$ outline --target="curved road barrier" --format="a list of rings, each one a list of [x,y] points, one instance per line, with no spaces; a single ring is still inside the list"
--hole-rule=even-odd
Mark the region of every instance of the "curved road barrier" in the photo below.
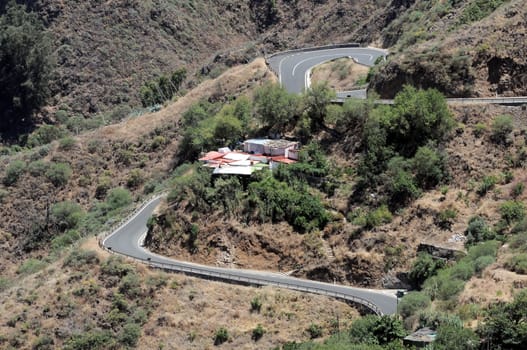
[[[141,245],[147,232],[147,222],[152,213],[161,201],[164,195],[157,195],[142,205],[142,206],[106,237],[101,237],[100,244],[106,250],[132,258],[153,267],[190,274],[196,276],[221,280],[236,283],[263,286],[267,285],[329,296],[360,304],[368,308],[378,315],[397,313],[397,299],[395,295],[395,291],[358,288],[296,278],[283,275],[278,273],[250,270],[221,268],[180,261],[150,252]]]

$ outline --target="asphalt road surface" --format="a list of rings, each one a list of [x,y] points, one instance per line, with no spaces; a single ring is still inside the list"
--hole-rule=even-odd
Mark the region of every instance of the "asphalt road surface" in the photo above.
[[[310,73],[312,68],[322,63],[344,57],[348,57],[352,58],[358,63],[368,66],[373,66],[378,57],[383,57],[388,53],[384,50],[372,48],[348,47],[350,48],[336,48],[320,49],[305,51],[287,52],[271,56],[267,60],[272,69],[275,71],[279,78],[280,83],[291,93],[300,93],[310,86]]]
[[[141,245],[147,231],[147,222],[152,213],[163,198],[157,197],[149,202],[123,225],[117,229],[102,241],[102,245],[107,249],[113,252],[137,259],[149,265],[170,270],[189,273],[198,276],[223,280],[238,283],[257,285],[271,285],[296,290],[331,296],[356,302],[364,305],[379,314],[395,314],[397,306],[395,291],[357,288],[290,277],[279,273],[238,269],[220,268],[179,261],[150,252]]]

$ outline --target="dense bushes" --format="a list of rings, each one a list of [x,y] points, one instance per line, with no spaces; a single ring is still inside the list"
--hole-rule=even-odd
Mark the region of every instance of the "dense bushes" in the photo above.
[[[52,47],[50,38],[36,14],[26,11],[25,6],[10,3],[5,14],[0,17],[0,137],[13,136],[8,134],[14,131],[20,131],[28,125],[34,112],[43,106],[49,94],[49,85],[52,80],[51,75],[54,64],[52,54]]]
[[[179,170],[182,174],[174,179],[171,192],[168,197],[168,201],[177,205],[188,211],[195,211],[205,214],[213,210],[221,210],[227,215],[250,221],[255,220],[262,222],[269,221],[273,222],[286,221],[299,232],[304,232],[319,228],[323,228],[329,220],[329,215],[323,206],[321,200],[309,192],[309,188],[305,183],[299,182],[294,186],[278,180],[270,173],[263,170],[254,175],[250,180],[246,192],[238,179],[234,177],[212,179],[210,171],[199,166],[184,166]]]
[[[23,161],[19,160],[14,160],[16,161],[11,162],[7,168],[6,167],[5,175],[3,179],[3,184],[6,186],[11,186],[15,184],[23,173],[26,171],[27,164]]]
[[[437,143],[443,140],[453,127],[454,121],[443,96],[435,90],[420,90],[407,86],[396,97],[393,107],[386,106],[378,107],[372,111],[364,125],[362,140],[364,151],[362,159],[358,169],[365,186],[376,187],[383,182],[388,201],[392,206],[403,205],[419,196],[421,189],[429,189],[447,179],[446,160],[445,155],[436,147]]]
[[[178,154],[180,162],[187,161],[195,161],[198,157],[200,153],[226,146],[233,147],[248,133],[249,112],[247,108],[247,100],[244,98],[239,98],[232,104],[226,105],[220,110],[218,105],[202,102],[191,107],[183,116],[183,136]]]
[[[525,326],[525,320],[527,320],[527,291],[523,290],[518,293],[512,302],[508,303],[500,302],[489,306],[483,322],[479,322],[477,332],[483,340],[482,348],[488,348],[517,350],[524,349],[527,345],[527,329]]]
[[[156,104],[161,104],[171,99],[178,91],[179,93],[182,84],[186,78],[186,69],[182,68],[173,72],[170,76],[162,75],[156,79],[148,82],[142,86],[140,93],[141,93],[141,101],[144,107],[152,106]]]
[[[255,209],[262,222],[268,219],[274,222],[285,220],[291,224],[295,229],[302,232],[309,231],[315,228],[323,228],[329,220],[329,216],[318,198],[310,194],[307,189],[292,188],[285,183],[278,181],[270,175],[260,181],[249,184],[249,207]]]

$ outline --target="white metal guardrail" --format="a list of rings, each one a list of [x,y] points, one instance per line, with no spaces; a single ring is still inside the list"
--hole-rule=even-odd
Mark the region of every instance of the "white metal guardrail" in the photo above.
[[[459,104],[463,105],[478,104],[489,104],[520,105],[527,104],[527,97],[500,97],[478,98],[447,98],[446,100],[448,104]],[[394,104],[394,99],[379,99],[374,102],[380,104]]]
[[[173,271],[181,272],[201,277],[218,279],[235,283],[264,286],[272,286],[327,296],[336,298],[360,304],[368,308],[378,315],[383,315],[383,312],[373,303],[363,298],[338,292],[334,292],[323,288],[301,286],[293,283],[273,281],[264,277],[246,277],[237,275],[227,272],[213,271],[206,269],[206,267],[193,266],[193,267],[175,262],[170,264],[166,263],[157,262],[150,259],[143,259],[123,253],[108,249],[104,246],[103,241],[110,235],[125,225],[138,213],[153,200],[167,195],[167,192],[162,192],[151,195],[148,199],[143,201],[139,207],[117,223],[109,230],[98,235],[98,243],[101,248],[113,254],[117,254],[122,255],[152,267]]]

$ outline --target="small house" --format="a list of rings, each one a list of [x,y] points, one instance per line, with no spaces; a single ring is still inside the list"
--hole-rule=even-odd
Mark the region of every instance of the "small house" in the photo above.
[[[244,152],[252,154],[258,154],[270,156],[281,156],[288,157],[291,150],[298,150],[299,146],[299,142],[280,139],[276,140],[270,139],[250,139],[243,142]]]

